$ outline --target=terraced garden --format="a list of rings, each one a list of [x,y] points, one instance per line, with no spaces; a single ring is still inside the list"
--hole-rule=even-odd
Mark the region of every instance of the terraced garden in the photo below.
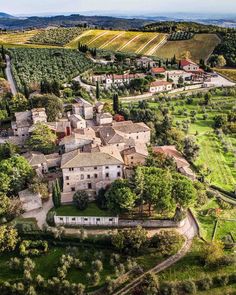
[[[158,45],[165,39],[166,34],[154,33],[133,32],[127,31],[120,31],[98,30],[91,30],[85,32],[80,36],[75,39],[69,43],[66,47],[73,48],[77,48],[79,42],[83,44],[87,44],[89,47],[93,47],[101,49],[105,49],[109,50],[127,52],[133,52],[146,55],[154,55]]]
[[[157,50],[156,55],[161,58],[171,58],[175,55],[177,59],[181,58],[185,52],[189,51],[191,55],[191,59],[197,62],[199,62],[201,58],[202,59],[206,60],[220,42],[220,40],[216,34],[196,34],[192,39],[179,41],[169,41],[163,46]]]

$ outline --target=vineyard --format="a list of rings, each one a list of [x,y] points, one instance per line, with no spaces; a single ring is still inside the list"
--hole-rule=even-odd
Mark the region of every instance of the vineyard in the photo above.
[[[41,32],[38,30],[30,30],[32,31],[28,31],[13,33],[0,33],[0,44],[23,44],[27,42],[36,35]]]
[[[220,41],[219,37],[215,34],[195,34],[192,39],[172,42],[173,41],[168,41],[165,45],[158,49],[156,55],[161,58],[171,58],[175,55],[177,59],[178,59],[182,58],[184,53],[188,51],[191,55],[191,59],[196,62],[198,62],[202,59],[206,60],[209,56],[220,42]]]
[[[175,32],[170,35],[168,39],[169,41],[173,41],[188,40],[192,38],[193,38],[194,34],[189,32],[188,32],[178,31],[180,32]]]
[[[55,28],[57,29],[44,30],[33,36],[29,41],[30,43],[39,44],[59,45],[62,46],[68,43],[72,40],[76,38],[78,36],[83,32],[83,28]]]
[[[70,81],[72,78],[93,67],[93,63],[82,54],[75,50],[59,49],[46,49],[18,48],[10,49],[9,52],[12,58],[12,68],[13,74],[19,90],[23,91],[25,83],[30,87],[33,85],[38,85],[43,79],[52,80],[56,80],[62,83],[63,82]]]
[[[236,69],[224,68],[216,68],[215,71],[230,79],[235,82],[236,82]]]
[[[133,52],[139,54],[150,55],[154,55],[157,49],[161,42],[165,40],[166,36],[165,34],[157,33],[149,33],[125,31],[120,31],[98,30],[90,30],[85,32],[74,40],[69,43],[66,47],[73,48],[77,48],[79,41],[81,44],[85,44],[92,48],[96,48],[116,51],[127,52]]]

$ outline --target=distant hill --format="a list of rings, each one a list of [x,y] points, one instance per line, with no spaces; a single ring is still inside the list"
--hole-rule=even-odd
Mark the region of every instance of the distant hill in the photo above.
[[[5,19],[11,18],[15,18],[15,17],[9,14],[2,12],[0,12],[0,18],[7,18]]]
[[[31,17],[23,19],[19,18],[14,19],[8,18],[0,18],[0,28],[4,29],[35,28],[44,28],[50,26],[59,26],[68,27],[77,26],[83,24],[89,24],[90,26],[108,29],[119,29],[128,30],[139,29],[146,25],[151,23],[152,21],[140,19],[129,19],[119,18],[107,16],[85,16],[77,14],[72,15],[68,16],[61,15],[49,17]]]

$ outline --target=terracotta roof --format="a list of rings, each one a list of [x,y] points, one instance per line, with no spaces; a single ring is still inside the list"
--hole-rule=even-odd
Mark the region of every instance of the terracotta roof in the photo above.
[[[155,81],[151,83],[150,86],[152,87],[163,86],[172,85],[172,83],[171,82],[163,81]]]
[[[176,162],[177,166],[178,169],[182,167],[189,167],[190,165],[186,159],[184,157],[175,147],[176,146],[159,146],[157,147],[153,147],[153,152],[156,153],[161,153],[165,154],[170,157],[174,158],[175,162]]]
[[[192,61],[188,59],[183,59],[185,60],[181,60],[180,64],[182,68],[183,67],[190,65],[196,65],[197,67],[197,64]]]
[[[151,72],[155,74],[158,74],[165,73],[166,69],[165,71],[165,68],[161,67],[155,67],[151,69]]]

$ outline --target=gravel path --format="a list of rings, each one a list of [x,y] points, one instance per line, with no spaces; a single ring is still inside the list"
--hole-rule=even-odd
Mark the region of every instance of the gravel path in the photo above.
[[[13,78],[11,68],[11,63],[10,58],[7,54],[6,56],[6,67],[5,71],[7,79],[10,85],[11,93],[12,91],[13,96],[17,94],[17,91],[14,79]]]

